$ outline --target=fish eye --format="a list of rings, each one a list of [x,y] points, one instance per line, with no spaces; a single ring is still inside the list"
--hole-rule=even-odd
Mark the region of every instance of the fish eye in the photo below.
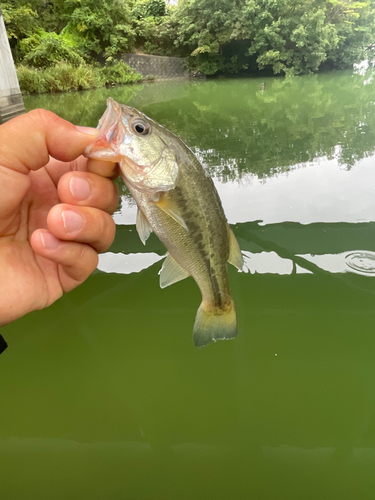
[[[150,130],[150,126],[145,120],[141,119],[137,119],[132,122],[131,126],[133,131],[134,132],[138,135],[142,135],[144,136],[149,134]]]

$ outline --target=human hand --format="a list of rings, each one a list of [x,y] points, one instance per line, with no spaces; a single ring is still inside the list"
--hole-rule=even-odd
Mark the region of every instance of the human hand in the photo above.
[[[118,200],[117,189],[111,180],[95,173],[100,171],[109,177],[114,171],[114,164],[88,160],[81,156],[86,146],[96,138],[96,130],[76,126],[45,110],[35,110],[18,117],[0,126],[0,326],[5,324],[31,311],[47,307],[60,297],[83,282],[97,267],[99,253],[105,251],[114,240],[115,224],[110,215],[117,208]]]

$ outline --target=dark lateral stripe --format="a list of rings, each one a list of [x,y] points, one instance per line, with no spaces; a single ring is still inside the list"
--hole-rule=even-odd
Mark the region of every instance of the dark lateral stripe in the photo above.
[[[0,355],[8,346],[6,342],[2,336],[0,334]]]
[[[220,308],[222,307],[222,299],[220,291],[220,288],[215,274],[213,269],[211,269],[211,282],[214,294],[215,307],[216,306]]]

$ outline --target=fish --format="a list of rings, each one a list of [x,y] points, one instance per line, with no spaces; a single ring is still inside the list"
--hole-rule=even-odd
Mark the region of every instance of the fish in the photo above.
[[[237,322],[234,304],[229,288],[227,261],[241,271],[244,263],[241,251],[235,236],[226,219],[220,198],[212,180],[188,146],[176,135],[135,108],[121,104],[109,98],[107,102],[107,108],[98,124],[99,133],[95,141],[86,148],[84,155],[89,158],[118,162],[121,176],[137,204],[136,228],[143,245],[153,231],[168,250],[160,272],[160,287],[164,288],[190,276],[195,280],[202,294],[202,301],[197,311],[193,329],[194,344],[200,348],[220,339],[233,339],[237,334]]]

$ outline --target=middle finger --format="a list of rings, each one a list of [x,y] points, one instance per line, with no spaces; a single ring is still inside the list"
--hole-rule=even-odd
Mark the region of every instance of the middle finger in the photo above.
[[[108,179],[92,173],[84,172],[69,172],[62,176],[58,184],[58,194],[61,202],[81,206],[86,206],[100,209],[105,211],[110,214],[114,212],[118,206],[119,200],[117,189],[114,183]]]

